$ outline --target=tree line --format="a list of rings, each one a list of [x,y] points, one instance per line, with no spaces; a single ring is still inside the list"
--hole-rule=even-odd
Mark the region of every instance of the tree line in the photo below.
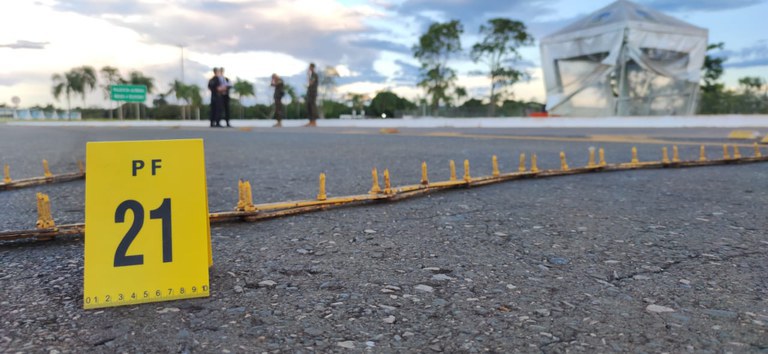
[[[703,71],[698,110],[698,114],[768,114],[768,83],[765,79],[755,76],[746,76],[738,79],[738,89],[727,88],[720,80],[725,71],[725,63],[728,58],[711,53],[706,56],[702,69]],[[723,51],[725,46],[723,42],[708,45],[707,52]]]

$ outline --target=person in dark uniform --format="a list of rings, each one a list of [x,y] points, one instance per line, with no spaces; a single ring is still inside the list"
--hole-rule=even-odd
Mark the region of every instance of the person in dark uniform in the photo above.
[[[310,122],[306,126],[312,127],[316,127],[316,119],[318,118],[318,114],[316,101],[318,92],[318,76],[315,71],[315,63],[310,63],[308,71],[308,82],[306,98],[307,110],[309,117]]]
[[[281,121],[283,117],[283,108],[282,99],[284,95],[284,83],[282,79],[278,75],[273,73],[272,76],[271,86],[275,87],[274,88],[274,94],[273,96],[275,108],[274,117],[278,122],[273,127],[282,127]]]
[[[227,127],[231,127],[230,122],[230,90],[232,86],[229,79],[224,75],[224,67],[220,68],[221,73],[220,76],[222,83],[226,88],[222,95],[223,101],[222,99],[223,111],[224,118]]]
[[[211,92],[210,113],[209,118],[211,127],[220,127],[219,120],[220,122],[223,106],[223,100],[220,77],[221,70],[215,67],[213,70],[214,76],[209,80],[208,84],[208,88]]]

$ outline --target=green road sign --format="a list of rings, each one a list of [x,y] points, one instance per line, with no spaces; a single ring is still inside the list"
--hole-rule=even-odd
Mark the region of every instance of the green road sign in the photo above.
[[[110,97],[112,101],[137,102],[146,102],[147,87],[143,85],[110,85]]]

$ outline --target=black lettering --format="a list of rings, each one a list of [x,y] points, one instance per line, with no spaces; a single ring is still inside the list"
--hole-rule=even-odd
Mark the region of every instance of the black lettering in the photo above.
[[[153,159],[152,162],[152,174],[153,176],[156,175],[156,170],[162,167],[160,164],[161,163],[161,159]]]
[[[137,176],[137,171],[144,168],[144,161],[140,160],[133,160],[132,163],[132,176]]]

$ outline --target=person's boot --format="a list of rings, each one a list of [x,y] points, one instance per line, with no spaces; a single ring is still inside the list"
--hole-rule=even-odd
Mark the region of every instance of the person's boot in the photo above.
[[[273,125],[273,127],[277,127],[278,128],[282,127],[281,120],[278,120],[276,124]]]
[[[232,127],[230,124],[229,120],[226,120],[226,127]]]

